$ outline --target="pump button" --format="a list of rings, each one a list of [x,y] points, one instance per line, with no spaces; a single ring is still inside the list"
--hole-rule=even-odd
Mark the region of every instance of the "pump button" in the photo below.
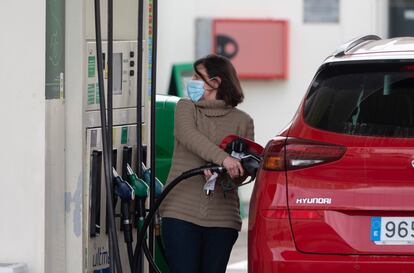
[[[130,58],[133,58],[135,56],[135,52],[134,51],[130,51]]]
[[[134,70],[130,70],[130,76],[134,76],[135,72]]]
[[[134,61],[130,61],[130,67],[134,67],[135,63]]]

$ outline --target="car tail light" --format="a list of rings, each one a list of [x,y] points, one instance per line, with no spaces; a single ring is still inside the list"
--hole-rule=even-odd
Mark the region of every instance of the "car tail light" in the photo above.
[[[299,169],[338,160],[344,155],[346,148],[342,146],[305,140],[293,138],[288,138],[276,137],[267,146],[264,153],[263,168],[267,170],[280,171]]]
[[[285,153],[284,149],[286,142],[286,138],[284,137],[277,137],[268,143],[268,144],[265,149],[264,156],[263,164],[263,168],[267,170],[273,170],[280,171],[285,170]]]

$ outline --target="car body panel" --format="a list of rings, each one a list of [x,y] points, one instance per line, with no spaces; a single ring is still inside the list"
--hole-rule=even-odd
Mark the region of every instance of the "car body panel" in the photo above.
[[[340,160],[323,165],[287,172],[289,209],[324,210],[324,221],[292,220],[292,226],[296,244],[301,251],[312,253],[362,254],[414,254],[414,246],[399,246],[377,245],[370,240],[370,225],[371,217],[378,216],[414,216],[414,169],[411,162],[414,161],[414,138],[395,138],[354,136],[328,132],[313,128],[304,123],[301,114],[290,130],[289,135],[300,138],[346,146],[348,150]],[[332,204],[297,204],[297,198],[332,198]],[[313,233],[312,230],[324,230],[320,233]]]
[[[259,273],[275,272],[279,273],[300,272],[308,273],[347,272],[414,272],[414,245],[386,245],[372,241],[371,234],[372,217],[414,217],[414,137],[394,137],[351,135],[318,129],[307,124],[303,116],[305,97],[289,126],[283,130],[283,137],[345,147],[346,151],[343,156],[332,162],[296,169],[273,171],[261,169],[257,178],[251,200],[249,216],[249,273]],[[348,50],[342,55],[330,55],[320,67],[345,63],[364,63],[378,61],[383,63],[414,59],[414,38],[397,38],[385,40],[366,41]],[[318,72],[312,82],[317,78]]]

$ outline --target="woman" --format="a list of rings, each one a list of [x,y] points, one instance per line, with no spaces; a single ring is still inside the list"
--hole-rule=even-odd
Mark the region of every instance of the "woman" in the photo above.
[[[171,181],[185,171],[211,163],[222,165],[227,171],[226,175],[238,180],[243,177],[244,171],[239,161],[218,147],[222,139],[229,135],[234,134],[254,140],[254,127],[252,117],[234,107],[243,101],[244,96],[235,69],[228,59],[213,54],[196,61],[194,65],[195,74],[187,85],[187,91],[190,99],[181,99],[176,106],[174,135],[175,142],[172,166],[167,181]],[[166,250],[166,254],[171,273],[225,273],[230,253],[241,228],[241,223],[237,190],[232,190],[224,195],[223,190],[217,181],[213,192],[209,195],[204,189],[205,182],[214,174],[206,170],[205,177],[200,176],[192,177],[181,183],[173,190],[165,200],[161,208],[163,238]]]

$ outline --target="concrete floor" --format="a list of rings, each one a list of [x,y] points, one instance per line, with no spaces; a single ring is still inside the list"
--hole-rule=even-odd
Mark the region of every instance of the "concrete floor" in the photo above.
[[[247,231],[248,223],[247,218],[243,220],[243,222],[242,229],[236,242],[233,248],[228,264],[226,273],[247,273]]]

